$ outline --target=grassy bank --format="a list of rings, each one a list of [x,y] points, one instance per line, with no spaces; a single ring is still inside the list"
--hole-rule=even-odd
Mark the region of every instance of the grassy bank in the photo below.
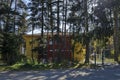
[[[60,69],[70,68],[74,67],[66,64],[61,63],[59,64],[52,63],[50,64],[33,64],[25,63],[27,64],[20,63],[15,64],[10,66],[0,66],[0,71],[11,70],[18,70],[22,71],[29,70],[42,70],[55,69]]]

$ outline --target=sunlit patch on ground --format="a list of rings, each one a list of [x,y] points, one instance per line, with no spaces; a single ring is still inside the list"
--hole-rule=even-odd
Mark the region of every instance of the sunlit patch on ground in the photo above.
[[[120,66],[116,67],[106,68],[104,70],[100,69],[99,70],[91,69],[74,69],[58,70],[53,70],[37,71],[6,71],[0,72],[0,80],[120,80]]]

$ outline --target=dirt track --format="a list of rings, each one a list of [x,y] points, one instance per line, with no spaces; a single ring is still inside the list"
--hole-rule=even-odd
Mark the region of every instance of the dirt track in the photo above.
[[[0,80],[120,80],[120,66],[117,66],[113,67],[102,69],[97,70],[93,69],[76,69],[60,70],[53,70],[37,71],[6,71],[0,72]]]

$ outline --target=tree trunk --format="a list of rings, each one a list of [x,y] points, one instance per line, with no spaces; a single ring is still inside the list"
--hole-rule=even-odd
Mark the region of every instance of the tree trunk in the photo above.
[[[60,5],[59,1],[61,0],[57,0],[57,35],[59,39],[60,35],[59,37],[60,28],[59,30],[60,24],[60,16],[59,18],[60,10]],[[60,44],[61,43],[57,42],[57,47],[58,45],[57,49],[58,48],[56,53],[57,55],[57,62],[59,63],[61,61],[61,57],[59,56],[61,56],[60,52],[61,54]]]
[[[14,15],[14,29],[13,27],[14,34],[16,30],[15,29],[15,23],[16,15]],[[17,7],[17,0],[15,0],[15,7],[14,11],[16,11]]]
[[[57,0],[57,33],[58,37],[59,35],[60,30],[59,29],[60,23],[59,12],[60,14],[59,5],[59,0]]]
[[[44,14],[43,16],[44,12],[44,0],[42,0],[42,24],[41,35],[42,39],[43,38],[43,34],[44,30],[43,32],[44,22]]]
[[[85,63],[89,63],[89,44],[90,40],[89,42],[89,36],[87,35],[88,31],[88,16],[87,5],[87,1],[89,0],[84,0],[84,4],[85,14],[84,18],[85,16],[85,30],[86,42],[85,47],[86,45],[86,50],[85,59]]]
[[[34,24],[32,19],[32,46],[31,44],[32,53],[31,54],[32,62],[34,65],[34,60],[33,49],[34,45],[33,47],[33,39],[34,41],[33,37],[34,38],[33,36]]]
[[[114,13],[114,20],[113,18],[114,26],[114,33],[113,37],[114,45],[114,59],[117,63],[119,60],[118,59],[120,51],[119,48],[119,44],[118,46],[119,42],[119,26],[118,13],[118,8],[114,8],[113,15]]]
[[[53,28],[53,11],[52,4],[52,0],[50,0],[50,22],[51,32],[51,36],[50,36],[52,39],[52,56],[51,54],[53,60],[53,57],[55,57],[54,54],[55,56],[54,52],[54,48],[53,44],[54,46],[53,34],[54,31],[53,30],[54,26]]]
[[[83,63],[88,63],[89,65],[89,40],[87,40],[88,42],[86,44],[86,51],[85,58],[85,62]],[[88,39],[87,37],[86,39]]]

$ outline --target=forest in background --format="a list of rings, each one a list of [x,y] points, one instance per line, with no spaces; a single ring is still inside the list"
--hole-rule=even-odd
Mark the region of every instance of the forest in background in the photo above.
[[[73,47],[74,48],[75,47],[75,43],[80,43],[85,49],[85,62],[83,63],[89,63],[90,57],[90,46],[94,46],[96,54],[98,51],[99,53],[99,48],[103,50],[110,47],[111,46],[113,50],[110,52],[113,52],[112,58],[114,58],[114,62],[115,61],[119,63],[120,59],[119,60],[120,52],[120,23],[120,1],[118,0],[26,0],[28,1],[20,0],[1,0],[0,3],[0,52],[2,60],[6,63],[10,65],[15,63],[21,61],[20,49],[20,45],[24,43],[22,36],[26,34],[26,32],[32,31],[32,35],[34,34],[33,32],[35,29],[39,29],[41,34],[41,37],[44,38],[44,34],[47,32],[51,32],[52,37],[55,31],[57,36],[59,36],[61,32],[65,37],[68,32],[72,36],[72,40],[74,40]],[[31,58],[31,62],[34,63],[34,60],[32,55]],[[111,45],[112,42],[112,47]],[[33,46],[32,44],[31,47]]]

